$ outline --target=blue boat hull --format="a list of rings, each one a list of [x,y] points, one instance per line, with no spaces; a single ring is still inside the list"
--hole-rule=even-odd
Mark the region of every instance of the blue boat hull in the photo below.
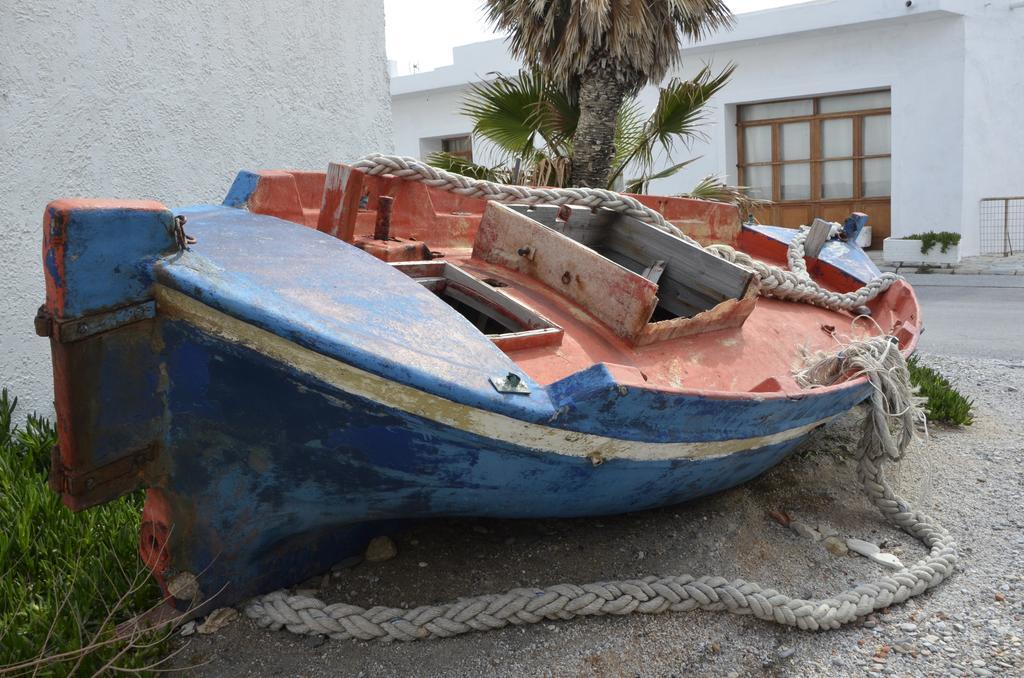
[[[220,592],[217,604],[230,604],[248,596],[301,581],[362,550],[369,538],[392,531],[400,521],[441,516],[480,516],[510,518],[567,517],[621,513],[682,502],[738,485],[774,466],[806,438],[805,432],[780,442],[721,456],[648,460],[610,459],[597,465],[589,458],[550,453],[471,433],[355,395],[244,347],[210,336],[183,322],[163,321],[162,328],[171,387],[167,396],[174,418],[170,430],[169,448],[179,450],[155,487],[170,514],[160,517],[174,527],[159,548],[171,557],[162,570],[166,578],[182,571],[198,573],[204,593]],[[823,419],[847,410],[867,393],[853,388],[816,401],[814,417]],[[771,423],[782,430],[798,422],[781,416]],[[720,434],[717,428],[703,433],[708,440]]]

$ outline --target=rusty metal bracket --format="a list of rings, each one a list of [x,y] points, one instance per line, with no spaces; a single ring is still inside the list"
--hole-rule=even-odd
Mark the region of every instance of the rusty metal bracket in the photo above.
[[[158,452],[155,444],[127,454],[112,462],[83,471],[70,471],[62,462],[59,445],[55,445],[51,451],[51,468],[48,485],[56,492],[76,499],[76,510],[104,502],[136,489],[141,483],[141,471],[147,465],[156,460]]]
[[[394,197],[382,195],[378,197],[378,206],[373,238],[376,240],[386,241],[390,239],[390,230],[392,210],[394,201]]]
[[[53,324],[52,318],[45,304],[40,306],[34,319],[34,325],[36,334],[41,337],[51,337]]]
[[[196,244],[196,238],[187,234],[183,228],[188,219],[183,215],[175,215],[173,223],[173,234],[180,253],[187,250],[189,245]]]
[[[61,343],[71,343],[130,324],[155,317],[156,313],[156,305],[153,300],[119,308],[111,311],[68,320],[55,320],[43,305],[38,309],[34,322],[36,334],[43,337],[51,337]]]

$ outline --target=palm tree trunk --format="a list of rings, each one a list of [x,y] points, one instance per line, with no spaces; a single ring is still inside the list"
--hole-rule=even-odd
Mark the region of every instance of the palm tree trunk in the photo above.
[[[573,158],[570,185],[606,188],[615,151],[614,141],[617,116],[627,92],[628,86],[617,78],[614,69],[594,64],[580,77],[579,90],[580,113],[573,141]]]

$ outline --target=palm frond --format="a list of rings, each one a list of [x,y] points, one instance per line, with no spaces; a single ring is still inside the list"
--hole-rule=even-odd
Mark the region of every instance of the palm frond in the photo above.
[[[620,111],[616,135],[616,154],[613,160],[609,186],[624,172],[630,163],[636,163],[642,175],[649,174],[655,164],[655,151],[659,148],[670,162],[677,143],[681,142],[688,148],[694,139],[706,139],[707,135],[699,128],[707,120],[707,106],[711,98],[725,86],[735,70],[735,64],[730,64],[716,74],[706,65],[690,80],[674,79],[659,91],[658,103],[648,119],[640,123],[639,103],[635,100],[626,103]],[[643,176],[629,183],[643,180]]]
[[[547,80],[543,95],[535,105],[530,122],[548,145],[560,155],[569,157],[572,139],[575,134],[580,114],[579,104],[575,97],[562,88]]]
[[[591,0],[584,2],[568,0],[485,0],[483,4],[488,18],[499,31],[507,32],[510,51],[530,66],[544,68],[559,83],[569,83],[600,60],[624,83],[633,88],[660,81],[671,66],[678,64],[681,57],[680,35],[697,40],[713,31],[731,26],[732,16],[725,0]]]
[[[568,157],[579,116],[578,102],[562,88],[555,86],[545,74],[536,70],[523,70],[513,76],[495,75],[493,80],[471,84],[460,111],[474,121],[473,133],[491,142],[506,157],[525,159],[533,154],[538,138],[548,146],[551,152]]]
[[[426,159],[427,164],[434,167],[466,176],[471,178],[503,183],[509,181],[510,173],[507,168],[502,165],[487,167],[446,152],[436,152],[428,155]]]
[[[653,180],[666,178],[672,176],[685,167],[699,159],[703,156],[698,156],[674,165],[653,174],[643,176],[629,180],[626,184],[626,192],[633,193],[647,193],[649,184]]]
[[[707,135],[700,127],[708,118],[707,106],[711,99],[725,87],[736,68],[736,64],[729,64],[715,75],[709,64],[705,64],[692,80],[684,80],[675,78],[659,91],[658,102],[646,126],[646,143],[638,154],[638,160],[649,166],[653,161],[654,146],[660,145],[670,157],[678,140],[688,147],[695,140],[707,140]]]
[[[614,138],[615,152],[612,161],[608,184],[609,189],[623,173],[628,165],[636,155],[640,146],[645,143],[645,123],[644,114],[640,102],[635,99],[625,101],[618,113]]]
[[[752,214],[755,209],[770,205],[771,201],[753,198],[747,195],[748,187],[729,185],[722,176],[710,175],[701,179],[695,187],[686,193],[679,195],[683,197],[720,202],[735,205],[740,211],[743,217]]]
[[[500,151],[509,156],[518,156],[531,151],[538,133],[537,122],[537,109],[547,86],[545,76],[535,71],[523,71],[512,77],[497,75],[493,80],[471,84],[460,111],[474,121],[473,133],[488,140]]]

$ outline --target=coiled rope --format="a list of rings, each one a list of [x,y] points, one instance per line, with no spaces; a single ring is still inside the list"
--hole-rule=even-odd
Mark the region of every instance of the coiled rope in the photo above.
[[[468,177],[433,167],[414,158],[394,155],[371,154],[355,162],[352,166],[371,175],[386,174],[469,197],[508,203],[574,205],[606,209],[639,219],[708,252],[753,272],[759,282],[761,294],[791,301],[811,304],[832,310],[854,311],[884,292],[901,278],[893,273],[883,273],[856,291],[839,293],[821,287],[807,273],[804,261],[804,245],[807,235],[805,230],[800,231],[789,246],[788,257],[789,270],[758,261],[747,254],[724,244],[702,245],[669,222],[657,211],[644,205],[635,198],[604,189],[590,188],[545,188],[503,184]]]
[[[795,377],[809,388],[865,375],[873,389],[858,452],[858,476],[867,497],[888,520],[925,544],[930,553],[912,566],[821,600],[796,598],[742,579],[727,580],[723,577],[679,575],[577,585],[561,584],[539,589],[517,588],[502,594],[467,598],[448,604],[403,609],[377,606],[369,609],[344,603],[329,605],[318,599],[279,591],[251,600],[244,611],[261,627],[340,639],[403,641],[450,637],[470,632],[588,616],[684,612],[696,609],[731,612],[808,630],[835,629],[873,611],[902,602],[939,584],[954,570],[958,557],[954,540],[933,518],[913,509],[893,491],[882,470],[886,462],[900,461],[924,416],[911,385],[906,363],[893,337],[877,337],[848,344],[837,354],[818,357]]]

